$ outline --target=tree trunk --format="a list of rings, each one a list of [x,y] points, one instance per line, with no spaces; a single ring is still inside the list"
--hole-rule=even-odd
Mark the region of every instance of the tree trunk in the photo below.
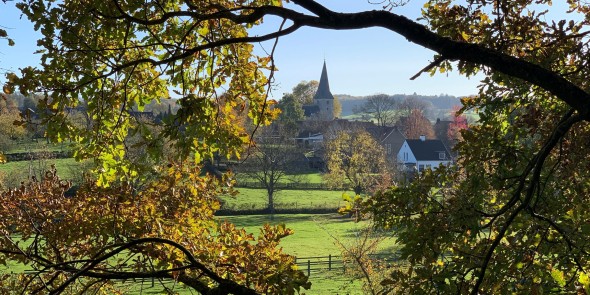
[[[356,185],[353,189],[355,193],[355,195],[360,195],[362,192],[362,186],[360,185]]]
[[[268,196],[268,208],[270,215],[270,219],[273,220],[274,220],[274,215],[275,211],[274,204],[274,198],[273,193],[274,195],[274,191],[273,189],[269,189],[267,190]]]

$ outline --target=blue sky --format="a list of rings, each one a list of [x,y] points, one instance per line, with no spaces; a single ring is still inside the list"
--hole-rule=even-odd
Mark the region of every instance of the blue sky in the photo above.
[[[275,73],[275,87],[271,96],[279,100],[283,93],[288,92],[298,83],[303,80],[319,80],[323,61],[326,60],[331,89],[334,94],[369,95],[380,93],[393,94],[408,94],[415,93],[427,95],[449,94],[459,96],[475,94],[477,90],[478,79],[468,79],[457,74],[438,74],[432,77],[425,73],[414,81],[408,79],[432,61],[432,52],[410,43],[393,33],[383,29],[369,29],[346,31],[333,31],[308,28],[303,28],[293,34],[280,39],[275,54],[275,60],[279,71]],[[39,36],[25,18],[21,19],[19,11],[10,3],[1,5],[0,14],[0,25],[4,26],[16,43],[14,47],[7,46],[6,42],[0,41],[0,68],[12,70],[28,66],[36,66],[40,59],[34,54],[36,42]],[[382,6],[369,4],[366,0],[326,0],[321,2],[330,9],[345,12],[378,9]],[[392,10],[413,19],[419,18],[422,5],[421,1],[412,0],[408,5]],[[268,26],[277,26],[277,21],[269,19],[264,23]],[[261,45],[269,50],[273,46],[269,43]]]

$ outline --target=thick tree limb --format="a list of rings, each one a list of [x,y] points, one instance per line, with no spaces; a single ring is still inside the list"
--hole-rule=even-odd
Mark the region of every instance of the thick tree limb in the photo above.
[[[85,276],[97,278],[118,279],[141,278],[172,278],[169,274],[170,270],[160,272],[148,273],[110,273],[101,274],[92,271],[94,267],[112,257],[123,251],[145,243],[157,243],[169,245],[181,251],[186,257],[190,264],[184,268],[193,268],[197,269],[220,285],[216,288],[215,294],[258,294],[256,291],[219,276],[204,265],[197,261],[190,251],[183,246],[171,240],[160,238],[142,238],[125,243],[110,251],[92,260],[81,269],[77,270],[71,277],[55,289],[48,294],[59,294],[65,290],[65,288],[79,278]],[[212,289],[205,284],[197,279],[191,278],[187,276],[181,276],[179,280],[204,294],[212,293]],[[220,293],[220,290],[224,291]]]
[[[546,159],[550,154],[553,149],[575,123],[579,122],[583,119],[581,115],[576,115],[572,116],[572,112],[568,112],[556,127],[554,131],[536,156],[532,159],[533,167],[531,179],[524,194],[524,199],[521,199],[521,203],[511,212],[503,226],[501,227],[487,251],[481,267],[474,287],[471,292],[472,295],[479,294],[480,287],[483,282],[487,269],[495,250],[499,244],[514,220],[524,209],[528,208],[535,192],[538,188],[539,181],[542,169]],[[524,185],[515,191],[513,199],[518,199],[523,191]]]
[[[370,11],[354,13],[337,13],[312,0],[294,0],[291,1],[317,16],[303,14],[287,8],[272,6],[250,7],[227,9],[208,14],[202,14],[195,12],[173,12],[167,13],[159,19],[147,21],[133,17],[120,11],[120,15],[111,17],[145,25],[155,24],[165,22],[168,18],[181,16],[192,17],[196,20],[219,19],[226,19],[238,24],[253,23],[269,15],[276,16],[293,21],[293,25],[286,29],[264,35],[240,38],[230,38],[208,43],[185,51],[164,60],[141,59],[113,68],[113,71],[102,76],[108,76],[124,68],[141,63],[149,63],[155,66],[168,63],[185,58],[201,50],[230,44],[267,41],[278,37],[287,35],[305,26],[325,29],[340,30],[362,29],[372,27],[383,27],[403,36],[409,41],[434,51],[449,60],[460,60],[488,67],[492,69],[523,80],[540,87],[548,91],[572,107],[586,120],[590,120],[590,94],[586,92],[560,75],[533,63],[480,45],[453,40],[431,31],[426,27],[403,16],[386,11]]]
[[[424,26],[405,17],[386,11],[370,11],[354,13],[340,13],[332,11],[312,0],[293,0],[292,2],[306,9],[318,16],[311,16],[298,13],[290,9],[270,6],[252,7],[247,8],[253,11],[251,16],[274,15],[291,20],[299,27],[307,26],[326,29],[341,30],[361,29],[372,27],[380,27],[388,29],[403,36],[409,41],[434,51],[449,60],[460,60],[485,66],[508,75],[518,78],[545,89],[572,107],[586,120],[590,120],[590,95],[579,87],[558,74],[528,61],[511,56],[495,50],[489,49],[481,45],[452,40],[431,31]],[[247,17],[241,16],[227,16],[237,22],[247,21]]]

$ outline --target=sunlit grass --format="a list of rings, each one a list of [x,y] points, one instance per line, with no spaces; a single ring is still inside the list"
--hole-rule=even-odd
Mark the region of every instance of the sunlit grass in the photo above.
[[[316,190],[279,190],[274,196],[275,208],[296,209],[319,208],[332,208],[336,209],[345,205],[342,196],[344,192],[340,191]],[[239,193],[236,197],[226,196],[222,196],[225,209],[240,210],[244,210],[263,209],[267,207],[268,201],[268,197],[267,192],[263,189],[256,189],[238,188]]]
[[[304,214],[294,214],[290,215],[275,215],[274,221],[268,216],[264,215],[219,217],[219,219],[229,221],[255,235],[259,233],[260,227],[266,223],[275,224],[283,224],[294,230],[294,234],[283,239],[280,245],[285,252],[301,258],[313,256],[325,256],[330,255],[337,256],[341,254],[341,249],[336,240],[347,247],[355,244],[358,240],[359,232],[367,226],[367,222],[355,222],[351,219],[337,214],[314,215]],[[345,275],[341,269],[336,269],[331,271],[315,272],[311,274],[312,289],[305,292],[309,294],[363,294],[361,288],[362,280]],[[122,284],[129,288],[129,294],[161,294],[164,288],[159,282],[155,281],[153,287],[150,280],[132,282],[128,281]],[[378,248],[378,253],[393,253],[395,247],[393,238],[384,239]],[[26,266],[12,264],[8,267],[0,267],[0,273],[21,273],[31,269]],[[171,281],[167,281],[164,285],[182,294],[196,294]]]

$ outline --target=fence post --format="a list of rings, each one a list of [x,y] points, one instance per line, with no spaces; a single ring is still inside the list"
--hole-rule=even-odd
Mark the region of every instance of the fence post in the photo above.
[[[328,259],[328,270],[331,271],[332,267],[332,258],[331,254],[329,254]]]
[[[307,269],[308,273],[308,278],[310,276],[311,264],[310,260],[308,260],[308,264],[307,267],[308,265]]]

